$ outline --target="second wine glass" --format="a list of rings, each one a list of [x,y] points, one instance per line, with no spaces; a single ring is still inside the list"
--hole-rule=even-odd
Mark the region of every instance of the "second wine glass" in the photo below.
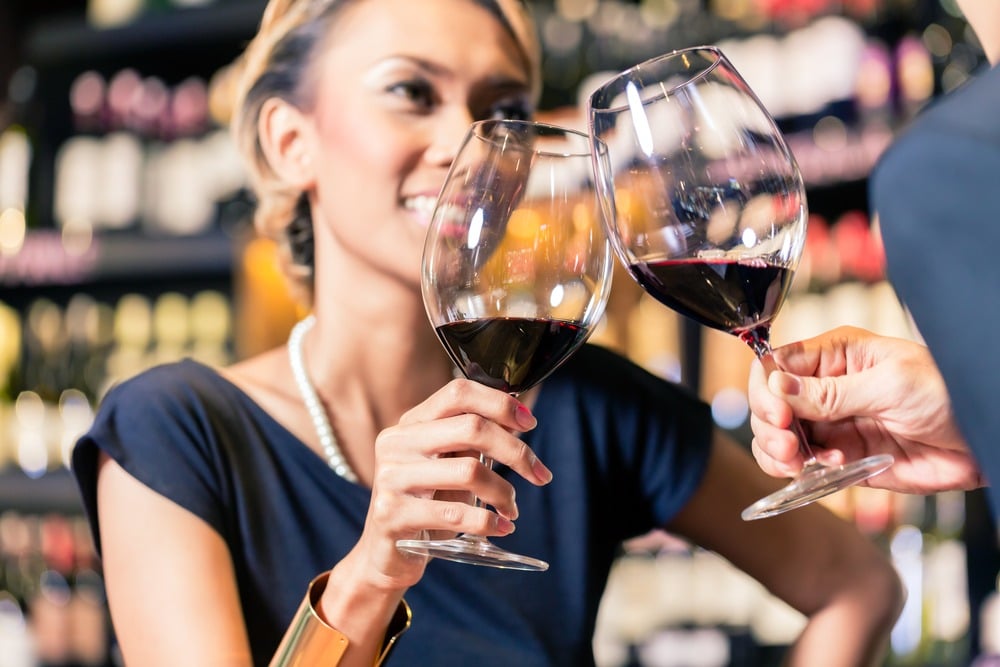
[[[586,133],[536,122],[512,120],[490,120],[473,123],[443,185],[427,236],[422,263],[422,291],[428,317],[450,357],[467,378],[517,396],[541,382],[585,342],[602,316],[610,292],[613,261],[594,188],[590,140]],[[547,562],[501,549],[482,536],[463,534],[448,540],[401,540],[396,545],[405,551],[468,563],[521,570],[546,570]],[[492,459],[481,457],[482,464],[492,467]]]
[[[769,373],[776,368],[769,341],[769,329],[787,294],[805,242],[807,212],[805,188],[799,169],[777,125],[746,82],[717,47],[695,47],[666,54],[640,64],[608,80],[589,98],[589,118],[595,145],[595,164],[613,247],[631,275],[653,298],[706,326],[733,334],[750,346]],[[894,460],[888,455],[878,455],[837,466],[825,466],[816,459],[798,421],[792,422],[806,463],[802,472],[785,487],[747,507],[741,515],[746,520],[766,518],[804,505],[885,470]]]

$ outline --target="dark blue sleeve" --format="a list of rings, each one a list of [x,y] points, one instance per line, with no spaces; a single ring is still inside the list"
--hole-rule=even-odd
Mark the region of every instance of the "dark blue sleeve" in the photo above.
[[[216,443],[212,421],[218,418],[204,402],[196,367],[188,362],[151,369],[113,388],[102,401],[92,427],[78,441],[73,451],[72,467],[99,552],[100,546],[97,513],[97,466],[99,453],[103,451],[140,482],[203,519],[223,535],[225,522],[220,510],[225,505],[222,501],[223,455]]]
[[[951,396],[957,421],[986,475],[994,483],[990,490],[996,516],[1000,516],[1000,446],[1000,413],[995,404],[1000,391],[1000,357],[995,346],[1000,324],[1000,263],[996,254],[1000,243],[1000,67],[981,74],[925,112],[895,143],[878,164],[871,179],[872,204],[879,217],[886,251],[888,275],[902,301],[908,307],[942,373]]]

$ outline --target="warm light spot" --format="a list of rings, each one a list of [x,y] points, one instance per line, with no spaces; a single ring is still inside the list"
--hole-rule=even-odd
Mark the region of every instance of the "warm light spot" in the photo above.
[[[835,152],[844,149],[847,144],[847,129],[843,121],[834,116],[824,116],[815,125],[813,131],[813,136],[816,146],[828,152]]]
[[[70,467],[72,451],[76,442],[88,429],[93,421],[93,410],[85,394],[77,389],[65,389],[59,397],[58,410],[62,423],[62,431],[60,439],[60,452],[62,464],[66,467]]]
[[[513,211],[509,220],[507,230],[509,235],[513,238],[520,240],[529,240],[536,237],[542,224],[542,218],[537,212],[524,208]]]
[[[13,255],[20,251],[24,244],[26,232],[26,222],[24,213],[18,208],[7,208],[0,216],[0,255]]]
[[[82,256],[89,250],[93,242],[93,226],[87,221],[80,219],[69,219],[63,225],[61,232],[61,241],[64,249],[69,256]]]
[[[923,42],[932,55],[939,58],[944,58],[950,55],[953,47],[953,41],[950,32],[939,24],[933,23],[927,27],[922,34],[922,38]]]
[[[15,428],[17,443],[17,457],[18,463],[24,473],[31,478],[40,477],[48,468],[48,452],[46,438],[46,429],[45,406],[40,396],[33,391],[24,391],[19,394],[14,403]]]
[[[565,294],[565,289],[561,284],[557,284],[551,291],[549,300],[551,308],[557,308],[563,301]]]
[[[593,209],[583,203],[579,203],[574,206],[572,213],[572,217],[574,229],[578,232],[585,232],[591,229],[593,224]]]
[[[469,231],[466,243],[467,248],[471,250],[475,249],[479,244],[484,223],[484,212],[482,208],[478,208],[473,215],[470,221]]]
[[[680,12],[680,8],[676,0],[642,0],[640,4],[640,14],[643,19],[645,25],[655,28],[662,29],[670,27],[676,20]]]
[[[97,71],[89,70],[79,75],[73,82],[70,89],[70,105],[75,115],[87,117],[98,115],[102,110],[105,100],[107,84],[102,76]]]
[[[596,11],[598,7],[598,0],[556,0],[556,10],[560,16],[569,21],[580,21],[585,20],[592,16]]]

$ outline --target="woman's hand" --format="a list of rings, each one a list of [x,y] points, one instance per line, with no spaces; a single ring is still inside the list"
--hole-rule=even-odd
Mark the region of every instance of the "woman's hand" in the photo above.
[[[792,476],[802,467],[803,459],[792,431],[788,430],[793,414],[806,421],[803,425],[818,456],[826,462],[837,463],[879,453],[890,453],[896,458],[892,467],[865,482],[869,486],[911,493],[930,493],[946,490],[966,490],[984,485],[978,467],[956,425],[945,385],[927,347],[907,340],[883,337],[858,328],[842,327],[807,340],[780,347],[773,352],[776,363],[784,372],[777,371],[766,377],[760,362],[754,362],[749,379],[749,399],[754,439],[752,449],[759,466],[771,476]]]
[[[322,618],[351,638],[350,659],[363,662],[376,653],[389,621],[406,589],[420,581],[429,558],[403,552],[396,548],[396,540],[421,537],[441,538],[463,533],[496,536],[511,534],[518,514],[513,485],[481,463],[480,455],[504,464],[533,484],[544,485],[551,481],[551,473],[515,433],[533,429],[537,422],[527,407],[510,395],[469,380],[455,379],[402,416],[398,424],[381,432],[375,442],[376,463],[370,507],[360,539],[352,551],[332,569],[320,605]],[[485,506],[471,504],[477,496]]]
[[[451,537],[460,532],[496,537],[513,532],[518,513],[513,485],[480,463],[479,454],[504,464],[533,484],[546,485],[553,475],[516,434],[534,428],[536,421],[528,408],[513,396],[466,379],[456,379],[404,414],[397,425],[384,430],[375,441],[376,464],[370,509],[358,547],[372,571],[378,572],[389,586],[408,587],[420,579],[427,559],[398,551],[395,546],[396,540],[428,537],[436,539]],[[475,497],[481,498],[483,507],[472,504]]]

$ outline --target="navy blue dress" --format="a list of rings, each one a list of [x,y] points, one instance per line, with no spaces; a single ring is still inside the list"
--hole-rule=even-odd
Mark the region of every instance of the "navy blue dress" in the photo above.
[[[587,344],[544,383],[534,410],[539,426],[525,438],[556,475],[552,484],[538,489],[501,467],[515,485],[520,513],[515,534],[497,540],[503,547],[549,561],[550,569],[543,573],[510,571],[432,560],[423,579],[405,595],[415,614],[412,629],[400,640],[390,663],[397,665],[529,667],[593,665],[591,642],[598,605],[619,542],[664,524],[683,506],[701,480],[709,451],[711,420],[707,407],[683,390],[657,378],[609,351]],[[104,450],[135,478],[204,520],[224,538],[232,554],[255,663],[266,666],[313,576],[330,568],[353,547],[361,531],[370,500],[370,490],[340,478],[314,453],[235,386],[207,366],[188,360],[155,368],[119,385],[105,397],[93,426],[73,451],[73,468],[96,536],[96,466],[99,450]]]
[[[991,485],[989,491],[995,519],[1000,519],[1000,384],[1000,352],[996,346],[1000,328],[1000,122],[1000,67],[994,67],[969,80],[963,87],[947,95],[925,110],[883,156],[870,179],[872,206],[879,213],[887,260],[888,277],[911,314],[941,371],[953,403],[956,420]]]

